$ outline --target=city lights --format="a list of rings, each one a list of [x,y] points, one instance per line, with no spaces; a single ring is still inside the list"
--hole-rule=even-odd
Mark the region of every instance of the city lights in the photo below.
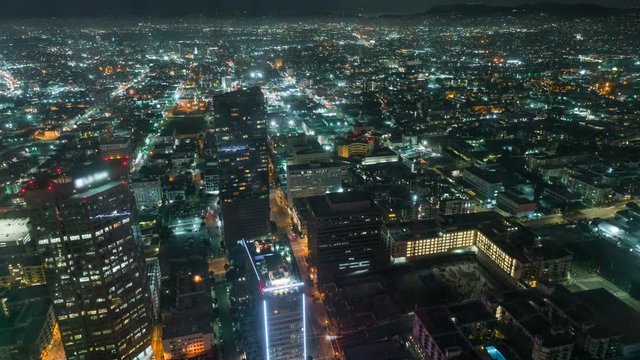
[[[40,0],[3,2],[0,26],[0,283],[4,356],[12,358],[148,360],[152,358],[246,360],[492,358],[572,359],[595,358],[635,359],[640,348],[640,146],[640,10],[627,1],[590,0],[590,4],[501,0],[501,5],[353,0],[349,2],[260,0],[260,7],[242,2],[186,2],[177,7],[169,0],[115,0],[105,3],[58,0],[56,6],[33,5]]]

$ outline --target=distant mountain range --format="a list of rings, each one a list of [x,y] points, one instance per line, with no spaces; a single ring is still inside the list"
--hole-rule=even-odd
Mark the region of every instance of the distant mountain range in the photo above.
[[[364,9],[317,11],[298,6],[283,10],[283,6],[268,6],[267,0],[235,0],[238,4],[234,2],[218,2],[211,0],[191,0],[177,5],[175,0],[109,0],[95,3],[91,0],[0,0],[0,3],[8,2],[0,6],[0,18],[21,17],[53,17],[68,18],[79,17],[142,16],[179,17],[195,15],[210,17],[272,17],[351,17],[412,18],[430,16],[482,17],[542,14],[570,17],[581,16],[611,16],[629,14],[640,14],[640,7],[622,9],[602,6],[591,3],[574,4],[543,2],[512,6],[493,6],[481,4],[463,3],[434,6],[423,12],[413,14],[377,15],[362,15]]]
[[[516,15],[546,14],[558,16],[605,16],[622,15],[632,13],[640,13],[640,7],[626,9],[606,7],[591,3],[580,3],[572,4],[545,2],[532,3],[514,6],[493,6],[481,4],[461,4],[442,5],[431,7],[426,11],[413,16],[454,15],[469,17],[484,17],[493,16]]]

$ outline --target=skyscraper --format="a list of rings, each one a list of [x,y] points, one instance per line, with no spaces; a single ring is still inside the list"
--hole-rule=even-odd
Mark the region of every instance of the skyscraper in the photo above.
[[[228,248],[236,245],[240,239],[255,239],[268,237],[270,228],[267,138],[264,98],[260,88],[254,87],[247,90],[241,90],[223,94],[214,99],[214,124],[217,144],[220,176],[219,187],[222,204],[222,211],[224,239]]]
[[[313,266],[317,267],[318,277],[321,282],[329,281],[335,276],[345,275],[383,268],[388,262],[388,256],[381,235],[381,212],[365,193],[333,193],[308,198],[308,202],[310,214],[309,225],[309,252],[311,260]]]
[[[46,266],[45,273],[68,360],[93,359],[146,359],[150,357],[151,318],[148,288],[140,245],[133,236],[131,196],[126,180],[121,179],[122,172],[102,165],[83,169],[71,175],[45,176],[31,182],[22,190],[29,209],[32,226],[31,236],[37,243],[37,248]]]
[[[253,299],[253,314],[257,321],[257,336],[260,340],[262,351],[258,354],[247,355],[250,360],[258,359],[269,360],[298,360],[307,358],[306,339],[306,314],[304,288],[304,284],[301,280],[290,247],[286,244],[275,244],[268,241],[247,241],[243,243],[247,256],[246,268],[248,281],[251,285],[251,292]]]

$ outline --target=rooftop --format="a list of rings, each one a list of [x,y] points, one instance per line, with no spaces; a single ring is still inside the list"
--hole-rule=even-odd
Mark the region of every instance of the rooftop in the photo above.
[[[303,285],[298,274],[298,270],[289,244],[274,243],[269,241],[246,241],[244,245],[251,261],[251,264],[258,280],[262,291],[272,291],[285,290]]]
[[[438,236],[443,231],[457,231],[469,229],[476,229],[482,224],[494,222],[499,222],[502,218],[497,212],[480,212],[476,213],[451,215],[444,216],[438,220],[424,220],[401,223],[390,225],[389,230],[392,236],[395,241],[408,241],[406,240],[434,237]]]
[[[288,171],[295,171],[313,169],[337,168],[339,168],[343,166],[342,164],[335,162],[326,162],[324,163],[311,163],[291,165],[288,165],[287,168]]]
[[[448,358],[455,359],[480,359],[469,342],[460,331],[454,322],[454,315],[450,310],[456,307],[447,308],[446,306],[436,306],[433,307],[416,310],[415,315],[427,330],[441,351],[446,353],[450,353]]]
[[[87,197],[91,197],[98,194],[111,189],[121,184],[119,181],[112,181],[97,187],[85,190],[85,191],[78,193],[72,196],[71,198],[77,199],[81,199]]]
[[[323,195],[311,197],[308,200],[313,213],[317,216],[327,216],[345,214],[353,214],[353,212],[371,214],[377,214],[379,211],[366,193],[358,192],[345,192],[341,193],[331,193]]]
[[[23,241],[29,234],[29,218],[9,218],[7,219],[0,219],[0,243],[4,243],[19,242]]]

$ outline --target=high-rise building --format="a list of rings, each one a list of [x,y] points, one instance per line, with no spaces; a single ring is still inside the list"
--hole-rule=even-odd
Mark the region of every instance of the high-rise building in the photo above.
[[[260,340],[262,350],[257,354],[248,355],[248,360],[298,360],[307,358],[306,337],[306,313],[304,289],[304,283],[301,281],[291,248],[287,244],[275,243],[268,241],[243,241],[247,257],[246,271],[251,290],[254,314],[257,324],[256,338]]]
[[[383,268],[388,262],[389,257],[385,249],[381,234],[382,215],[380,210],[365,193],[346,193],[334,193],[308,198],[309,211],[310,215],[308,224],[309,252],[313,266],[317,267],[319,281],[331,280],[335,275],[344,275]]]
[[[218,153],[219,169],[219,190],[222,203],[223,235],[227,247],[234,247],[241,239],[256,239],[268,237],[270,229],[267,138],[264,97],[259,87],[226,93],[214,98],[214,123]]]
[[[32,228],[30,237],[36,242],[38,251],[46,266],[45,273],[67,358],[71,360],[92,359],[148,359],[151,355],[151,316],[149,292],[140,243],[134,238],[132,200],[127,181],[121,177],[126,173],[126,168],[114,169],[101,165],[82,169],[70,175],[44,176],[30,182],[22,191],[29,209]]]

